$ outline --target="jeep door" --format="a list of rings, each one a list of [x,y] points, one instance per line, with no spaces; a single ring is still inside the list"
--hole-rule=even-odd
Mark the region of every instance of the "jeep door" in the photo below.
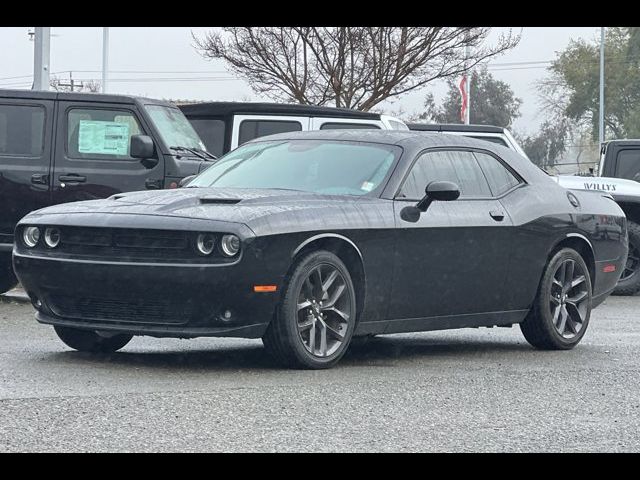
[[[46,206],[50,203],[50,179],[49,175],[51,152],[54,104],[53,100],[18,98],[0,98],[0,245],[2,249],[11,249],[14,227],[21,218],[30,212]]]
[[[59,103],[56,151],[52,183],[52,197],[54,203],[60,203],[103,198],[122,192],[162,188],[164,177],[164,160],[162,154],[156,149],[155,160],[143,163],[140,159],[132,158],[129,154],[131,136],[140,134],[152,136],[148,126],[133,104],[111,104],[95,102],[74,102],[68,101]]]

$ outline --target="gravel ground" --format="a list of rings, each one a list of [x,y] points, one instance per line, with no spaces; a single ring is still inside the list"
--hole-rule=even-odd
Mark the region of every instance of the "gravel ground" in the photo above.
[[[4,298],[0,303],[0,451],[345,451],[640,451],[640,338],[639,297],[612,297],[594,311],[587,335],[575,350],[564,352],[537,352],[526,343],[517,327],[394,335],[374,339],[369,344],[352,349],[336,368],[326,371],[281,371],[266,356],[259,341],[236,339],[173,340],[138,337],[116,355],[92,356],[72,351],[59,341],[51,327],[36,324],[31,306]]]

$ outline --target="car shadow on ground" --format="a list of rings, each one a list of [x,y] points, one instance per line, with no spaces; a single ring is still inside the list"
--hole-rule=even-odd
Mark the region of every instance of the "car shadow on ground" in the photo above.
[[[391,336],[383,336],[353,343],[337,367],[377,366],[381,367],[428,358],[435,360],[467,360],[471,361],[479,356],[499,354],[507,362],[510,356],[536,351],[525,342],[516,342],[512,340],[486,339],[471,340],[451,338],[443,339],[435,336],[414,338]],[[66,351],[52,354],[47,361],[55,360],[66,363],[83,364],[89,362],[93,364],[107,363],[124,367],[199,370],[219,369],[224,370],[252,369],[257,370],[279,370],[283,368],[269,356],[259,341],[249,345],[213,346],[209,349],[200,349],[186,348],[182,350],[134,351],[123,350],[112,354],[91,354],[72,351]]]

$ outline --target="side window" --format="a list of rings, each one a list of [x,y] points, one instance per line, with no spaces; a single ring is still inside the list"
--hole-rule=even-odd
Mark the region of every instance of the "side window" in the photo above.
[[[22,156],[37,157],[41,156],[44,147],[43,143],[45,111],[43,107],[38,106],[16,105],[6,105],[0,105],[0,156]]]
[[[124,110],[94,109],[86,109],[74,108],[67,113],[67,150],[69,157],[83,159],[132,159],[129,155],[130,141],[131,136],[143,133],[134,113]]]
[[[239,135],[239,145],[256,138],[279,133],[302,130],[302,125],[297,121],[267,120],[245,120],[240,124]]]
[[[320,130],[341,129],[381,129],[378,125],[373,124],[355,123],[330,122],[329,122],[321,124]]]
[[[626,149],[619,152],[617,156],[616,167],[616,177],[640,181],[640,150]]]
[[[474,153],[489,183],[492,192],[495,197],[501,195],[520,183],[520,182],[499,160],[492,156],[481,152],[474,152]]]
[[[417,200],[423,197],[425,188],[431,181],[450,181],[455,183],[460,187],[461,197],[491,197],[491,192],[488,184],[473,154],[467,151],[436,151],[428,152],[420,156],[414,164],[400,191],[399,197],[413,200]]]
[[[189,118],[189,120],[198,134],[205,144],[207,151],[218,157],[222,156],[224,152],[224,146],[226,126],[225,120],[208,118]]]

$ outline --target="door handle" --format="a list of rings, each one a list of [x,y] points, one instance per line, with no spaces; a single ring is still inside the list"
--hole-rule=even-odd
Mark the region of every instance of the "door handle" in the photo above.
[[[48,185],[49,183],[49,175],[45,174],[33,174],[31,177],[31,183],[33,184],[44,185]]]
[[[69,174],[71,175],[60,175],[59,177],[59,181],[62,182],[67,182],[71,184],[77,183],[81,183],[86,182],[87,178],[84,176],[77,175],[73,174]]]
[[[492,218],[497,221],[501,221],[503,220],[505,215],[503,211],[499,210],[493,210],[489,212],[489,213]]]

